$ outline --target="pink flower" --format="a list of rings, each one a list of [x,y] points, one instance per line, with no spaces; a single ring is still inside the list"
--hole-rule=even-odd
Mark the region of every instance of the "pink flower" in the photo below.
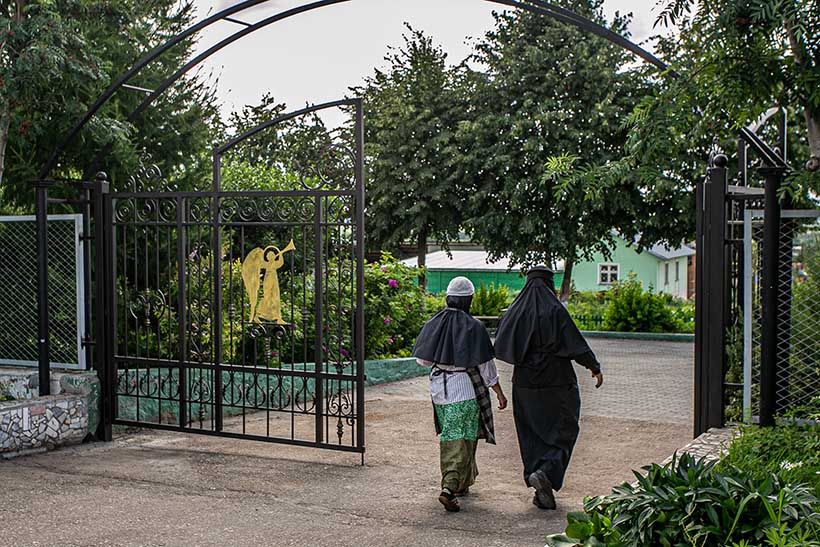
[[[397,280],[391,278],[391,279],[388,280],[388,285],[392,288],[398,288],[398,284]]]
[[[383,321],[384,325],[388,325],[391,324],[392,320],[392,318],[388,316],[383,319]]]
[[[344,357],[349,357],[350,354],[345,348],[341,348],[340,350],[340,354]]]
[[[387,339],[387,343],[388,345],[392,345],[394,343],[394,339],[391,337]]]
[[[380,270],[382,273],[386,273],[388,270],[389,269],[385,266],[382,266],[381,265]]]

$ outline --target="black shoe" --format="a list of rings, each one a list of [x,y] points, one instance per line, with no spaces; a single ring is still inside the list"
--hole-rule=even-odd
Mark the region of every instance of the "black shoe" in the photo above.
[[[542,509],[551,510],[556,509],[556,503],[553,490],[551,483],[547,477],[542,471],[538,470],[529,475],[528,483],[537,490],[533,499],[533,504]]]
[[[443,505],[446,511],[451,512],[460,512],[460,507],[456,498],[453,494],[446,490],[443,490],[440,494],[438,498],[439,502]]]

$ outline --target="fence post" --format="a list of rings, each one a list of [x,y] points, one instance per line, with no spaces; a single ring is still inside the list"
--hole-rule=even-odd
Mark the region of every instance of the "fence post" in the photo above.
[[[697,227],[696,298],[695,367],[694,435],[697,436],[713,427],[722,427],[724,418],[724,402],[723,391],[724,385],[726,306],[727,295],[724,272],[726,268],[726,222],[727,158],[723,155],[716,155],[705,180],[697,185],[696,193]]]
[[[778,325],[780,309],[779,286],[780,275],[781,219],[780,189],[787,170],[782,167],[766,167],[758,170],[765,177],[765,193],[763,251],[763,278],[761,299],[762,309],[761,319],[762,327],[760,384],[760,424],[764,426],[774,426],[777,398],[778,338]]]
[[[39,396],[46,396],[51,394],[50,385],[50,347],[49,314],[48,263],[48,226],[47,222],[48,204],[48,188],[52,186],[54,182],[40,181],[35,184],[36,197],[35,204],[37,253],[37,275],[38,291],[37,295],[38,309],[38,354]]]
[[[95,177],[93,190],[94,198],[93,212],[95,252],[95,270],[94,274],[95,288],[95,307],[94,322],[96,343],[95,344],[95,361],[97,373],[100,383],[100,395],[101,417],[96,433],[97,439],[108,442],[112,440],[113,402],[112,397],[112,375],[108,349],[112,341],[108,339],[106,327],[111,318],[108,317],[108,288],[109,280],[106,275],[108,268],[108,241],[107,232],[110,228],[105,217],[105,196],[109,191],[109,184],[106,173],[100,172]]]

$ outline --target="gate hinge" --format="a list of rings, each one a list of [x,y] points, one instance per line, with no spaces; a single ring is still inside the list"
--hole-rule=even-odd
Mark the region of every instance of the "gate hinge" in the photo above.
[[[84,336],[81,341],[81,345],[84,347],[93,346],[97,345],[95,341],[92,337],[88,336]]]

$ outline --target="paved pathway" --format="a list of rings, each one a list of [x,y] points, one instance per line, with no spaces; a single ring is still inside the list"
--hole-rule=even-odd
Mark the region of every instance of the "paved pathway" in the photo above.
[[[607,382],[602,390],[589,389],[590,378],[582,377],[584,413],[582,431],[564,490],[559,494],[559,511],[543,512],[530,505],[531,494],[523,487],[511,411],[496,413],[499,445],[479,448],[480,479],[461,513],[445,514],[435,499],[438,478],[436,442],[423,378],[368,389],[368,451],[366,467],[357,466],[357,456],[251,442],[150,431],[119,435],[114,443],[88,445],[0,463],[0,545],[88,546],[93,545],[196,546],[390,546],[541,546],[545,534],[563,529],[566,511],[576,509],[585,495],[606,493],[615,484],[632,478],[630,470],[652,461],[660,461],[690,440],[691,345],[682,344],[591,341],[606,367]],[[509,392],[509,366],[500,366]],[[657,411],[654,422],[644,419]]]

